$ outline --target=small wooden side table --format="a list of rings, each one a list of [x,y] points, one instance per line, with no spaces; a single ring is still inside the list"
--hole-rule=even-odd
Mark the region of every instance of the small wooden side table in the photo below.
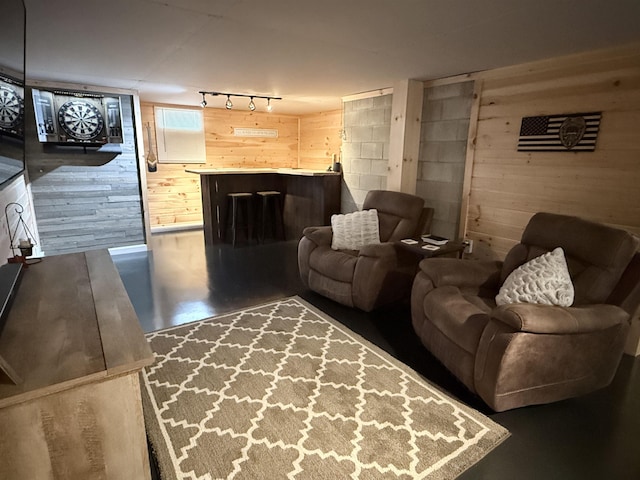
[[[424,258],[428,258],[445,255],[456,254],[461,260],[464,250],[468,244],[465,241],[461,240],[449,240],[446,244],[439,246],[437,250],[426,249],[422,247],[431,244],[424,241],[420,238],[412,238],[418,243],[406,243],[401,240],[394,243],[395,245],[411,252],[415,254],[420,255]]]

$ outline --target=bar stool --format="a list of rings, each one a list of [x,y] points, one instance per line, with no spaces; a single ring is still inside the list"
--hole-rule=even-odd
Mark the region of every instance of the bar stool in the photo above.
[[[245,230],[247,241],[251,240],[252,236],[252,206],[253,194],[246,192],[227,193],[227,209],[225,226],[228,226],[230,219],[231,226],[232,244],[235,248],[237,234],[238,230]]]
[[[257,193],[260,204],[260,211],[258,224],[260,227],[260,233],[258,238],[260,242],[264,242],[267,225],[270,225],[270,229],[273,234],[273,238],[279,238],[285,241],[285,235],[282,210],[282,200],[281,192],[277,191],[258,191]]]

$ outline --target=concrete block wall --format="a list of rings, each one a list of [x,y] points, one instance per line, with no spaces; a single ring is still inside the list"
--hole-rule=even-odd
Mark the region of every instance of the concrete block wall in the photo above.
[[[342,199],[341,211],[344,213],[360,210],[368,190],[385,189],[387,184],[388,160],[391,118],[392,94],[344,102],[343,107],[343,123],[344,133],[341,152],[343,172]]]
[[[426,88],[424,94],[418,175],[415,193],[425,199],[425,204],[435,209],[434,219],[432,225],[432,233],[450,238],[457,238],[460,219],[461,200],[464,175],[469,119],[473,98],[474,83],[470,81],[461,83]]]

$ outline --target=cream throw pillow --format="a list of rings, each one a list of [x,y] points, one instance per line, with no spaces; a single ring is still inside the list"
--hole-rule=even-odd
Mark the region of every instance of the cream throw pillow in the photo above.
[[[380,243],[378,217],[376,209],[371,209],[345,214],[334,214],[331,218],[331,223],[333,234],[331,248],[335,250],[344,249],[358,250],[364,245]]]
[[[535,258],[517,268],[508,276],[496,297],[497,305],[516,303],[532,303],[549,305],[572,306],[574,298],[574,290],[562,248],[558,247],[552,251]]]

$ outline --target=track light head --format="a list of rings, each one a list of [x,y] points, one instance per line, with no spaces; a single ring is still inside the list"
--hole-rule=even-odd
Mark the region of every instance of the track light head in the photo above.
[[[273,107],[272,106],[270,103],[271,98],[267,98],[267,112],[272,112]]]
[[[248,107],[251,111],[254,111],[256,108],[256,106],[253,100],[253,97],[250,97],[250,101]]]
[[[202,108],[204,108],[208,105],[207,104],[205,97],[205,93],[202,93],[202,99],[201,104]]]
[[[227,95],[227,100],[225,104],[226,109],[230,110],[231,109],[233,108],[233,104],[230,98],[230,95]]]

